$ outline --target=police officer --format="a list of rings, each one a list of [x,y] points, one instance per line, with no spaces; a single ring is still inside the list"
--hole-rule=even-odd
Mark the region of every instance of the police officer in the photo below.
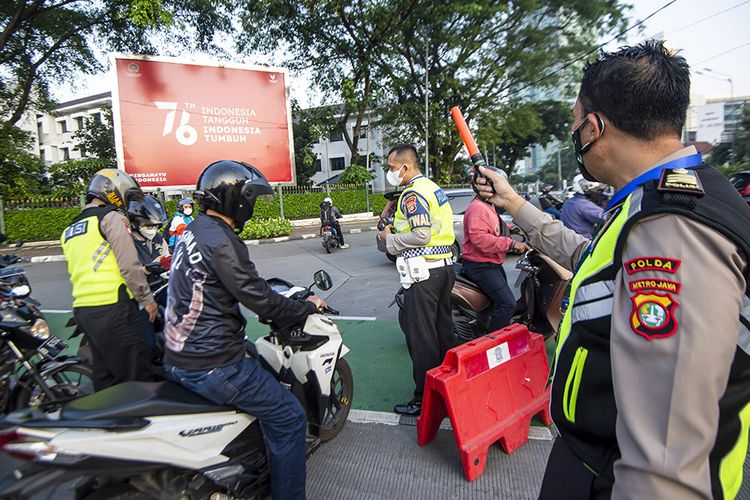
[[[560,434],[551,451],[540,495],[543,499],[629,498],[658,499],[734,498],[740,489],[748,435],[750,392],[750,301],[748,297],[750,241],[750,210],[720,173],[704,163],[693,147],[685,147],[679,142],[689,100],[689,68],[685,60],[665,48],[662,42],[651,41],[608,54],[585,66],[579,95],[574,108],[573,139],[582,175],[618,189],[605,211],[606,222],[587,240],[522,200],[503,179],[487,171],[497,195],[486,184],[480,189],[493,203],[507,209],[535,246],[566,267],[575,270],[569,305],[560,328],[551,400],[553,418]]]
[[[61,241],[73,290],[74,319],[85,333],[91,346],[93,359],[94,387],[97,391],[120,382],[151,379],[150,361],[145,334],[139,315],[139,306],[146,311],[149,321],[153,322],[157,314],[157,306],[151,293],[131,235],[130,223],[124,213],[131,200],[142,199],[143,194],[136,181],[119,169],[101,169],[93,176],[87,191],[87,205],[62,234]]]
[[[455,239],[452,220],[453,214],[446,195],[441,188],[421,174],[417,151],[412,145],[399,145],[390,150],[387,161],[388,165],[387,180],[393,186],[406,186],[399,198],[393,226],[388,226],[377,234],[378,245],[380,249],[397,256],[397,266],[404,291],[405,331],[407,345],[413,364],[413,377],[416,386],[413,399],[405,404],[398,405],[393,409],[396,413],[415,416],[421,412],[425,375],[428,370],[441,364],[447,350],[453,346],[453,340],[450,298],[455,276],[453,272],[451,247]]]

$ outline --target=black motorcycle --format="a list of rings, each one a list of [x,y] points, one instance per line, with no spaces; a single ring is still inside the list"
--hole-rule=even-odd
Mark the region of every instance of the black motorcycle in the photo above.
[[[31,406],[38,406],[44,411],[54,411],[63,403],[93,392],[93,379],[90,367],[77,357],[62,354],[68,344],[52,335],[37,301],[30,297],[31,289],[27,276],[22,268],[5,266],[0,271],[0,412],[6,413],[10,411]],[[18,263],[22,260],[14,255],[0,256],[0,262]]]

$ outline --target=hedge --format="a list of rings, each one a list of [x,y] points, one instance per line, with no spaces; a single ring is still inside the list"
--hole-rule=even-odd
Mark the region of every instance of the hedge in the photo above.
[[[10,241],[37,241],[58,240],[63,231],[80,211],[78,207],[71,208],[46,208],[15,210],[5,211],[6,232]],[[253,218],[243,231],[242,235],[251,235],[243,239],[261,239],[291,234],[292,227],[289,221],[280,219],[278,197],[272,202],[257,200]],[[317,218],[319,214],[319,205],[326,196],[326,193],[306,193],[302,194],[288,194],[283,197],[285,219]],[[338,191],[331,194],[335,206],[345,214],[365,212],[366,206],[364,190]],[[387,202],[382,195],[372,194],[369,198],[371,211],[376,214],[380,213]],[[177,200],[165,201],[165,206],[170,217],[176,212]]]
[[[292,224],[288,219],[274,218],[269,219],[259,218],[253,218],[247,222],[240,236],[243,240],[247,240],[264,239],[290,235],[293,228]]]

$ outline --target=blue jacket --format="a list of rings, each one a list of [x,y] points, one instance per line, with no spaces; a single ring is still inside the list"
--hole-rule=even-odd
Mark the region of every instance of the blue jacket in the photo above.
[[[594,228],[602,216],[603,209],[590,200],[583,194],[576,193],[573,197],[564,202],[561,214],[561,220],[565,226],[573,230],[577,233],[587,238],[591,239]]]

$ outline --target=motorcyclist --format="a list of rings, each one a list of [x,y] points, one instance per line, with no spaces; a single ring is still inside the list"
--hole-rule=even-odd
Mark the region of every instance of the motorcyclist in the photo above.
[[[194,219],[193,215],[194,201],[190,198],[184,198],[178,201],[177,212],[172,219],[168,228],[167,233],[169,237],[168,241],[168,245],[171,251],[173,249],[179,237],[186,228]]]
[[[248,249],[233,229],[242,227],[251,216],[258,196],[272,198],[273,190],[259,169],[242,162],[222,160],[208,165],[199,176],[195,195],[202,212],[182,235],[177,244],[170,272],[165,330],[165,369],[167,377],[219,405],[231,405],[256,417],[260,422],[268,452],[271,480],[271,492],[274,499],[305,499],[306,414],[298,400],[252,357],[246,356],[245,321],[240,308],[240,303],[264,319],[272,320],[282,329],[301,323],[311,314],[327,304],[313,294],[305,300],[289,299],[275,292],[257,272],[248,255]]]
[[[581,174],[577,174],[573,181],[573,187],[574,195],[564,202],[560,218],[564,225],[591,240],[594,228],[602,216],[603,208],[593,201],[592,197],[599,197],[602,192],[606,189],[606,185],[596,182],[588,181]]]
[[[156,294],[157,289],[164,283],[160,274],[169,267],[170,253],[167,244],[159,230],[167,220],[167,213],[161,201],[151,195],[146,195],[143,200],[137,199],[130,202],[127,214],[131,224],[133,238],[140,262],[146,275],[149,286],[154,294],[154,298],[160,306],[166,307],[166,290]],[[156,342],[156,332],[154,324],[148,321],[141,310],[147,337],[148,350],[153,358]]]
[[[342,230],[338,219],[342,217],[342,215],[338,208],[334,206],[331,197],[326,197],[320,205],[320,216],[321,224],[331,226],[336,231],[336,235],[339,242],[339,247],[343,249],[349,248],[349,245],[345,244]]]
[[[552,195],[550,191],[552,186],[548,185],[544,185],[541,190],[541,193],[538,198],[542,210],[552,215],[555,219],[559,219],[561,214],[557,206],[561,203],[558,199]]]
[[[133,241],[130,223],[124,213],[129,203],[142,198],[143,194],[137,182],[124,172],[117,169],[101,169],[92,177],[87,192],[87,205],[60,237],[72,284],[74,300],[74,316],[78,325],[84,332],[91,345],[95,390],[100,390],[120,382],[151,379],[151,369],[144,332],[138,306],[144,309],[151,323],[157,317],[158,307],[152,296]]]

